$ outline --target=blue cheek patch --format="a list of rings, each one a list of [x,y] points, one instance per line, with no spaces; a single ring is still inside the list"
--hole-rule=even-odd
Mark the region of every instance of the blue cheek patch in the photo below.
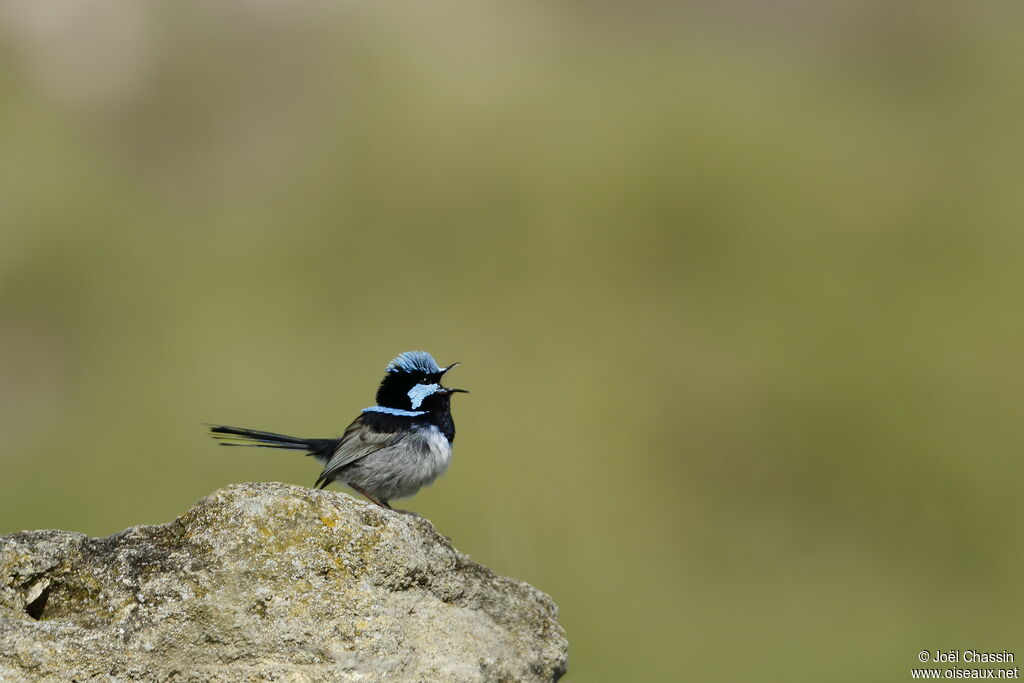
[[[414,417],[426,415],[428,411],[411,411],[379,406],[372,406],[362,410],[363,413],[372,412],[382,413],[392,415]]]
[[[437,392],[441,389],[440,385],[435,383],[427,385],[418,384],[412,387],[408,393],[412,409],[419,408],[425,398]]]

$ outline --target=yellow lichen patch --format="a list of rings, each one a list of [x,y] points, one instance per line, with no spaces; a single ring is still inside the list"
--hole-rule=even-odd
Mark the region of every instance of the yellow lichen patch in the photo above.
[[[336,524],[336,520],[330,518],[324,517],[319,518],[323,524],[328,527],[332,527],[333,528]]]

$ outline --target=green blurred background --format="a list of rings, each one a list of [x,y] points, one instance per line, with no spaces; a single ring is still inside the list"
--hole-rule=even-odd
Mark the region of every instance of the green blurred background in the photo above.
[[[1024,61],[1019,4],[920,5],[898,2],[514,3],[138,2],[126,0],[0,2],[0,532],[55,526],[104,536],[130,525],[166,522],[217,487],[251,479],[313,484],[316,464],[288,453],[219,451],[201,425],[213,421],[314,436],[336,435],[372,397],[385,364],[399,351],[425,347],[442,363],[463,362],[450,383],[473,391],[454,400],[459,437],[447,476],[408,502],[475,559],[552,594],[571,641],[569,681],[907,681],[920,649],[1020,650],[1024,537],[1021,526],[1024,240]]]

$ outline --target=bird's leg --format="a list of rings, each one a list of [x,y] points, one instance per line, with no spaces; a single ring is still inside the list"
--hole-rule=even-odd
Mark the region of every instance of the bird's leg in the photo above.
[[[378,500],[377,498],[367,492],[366,490],[359,486],[351,483],[347,483],[350,487],[378,506],[388,509],[392,509],[387,501]]]

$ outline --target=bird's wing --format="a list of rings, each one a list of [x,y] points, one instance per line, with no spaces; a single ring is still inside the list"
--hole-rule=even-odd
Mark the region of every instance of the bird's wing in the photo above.
[[[360,415],[346,430],[333,454],[326,464],[320,478],[322,481],[331,479],[330,474],[372,453],[394,446],[407,436],[409,432],[376,431],[368,426]]]

